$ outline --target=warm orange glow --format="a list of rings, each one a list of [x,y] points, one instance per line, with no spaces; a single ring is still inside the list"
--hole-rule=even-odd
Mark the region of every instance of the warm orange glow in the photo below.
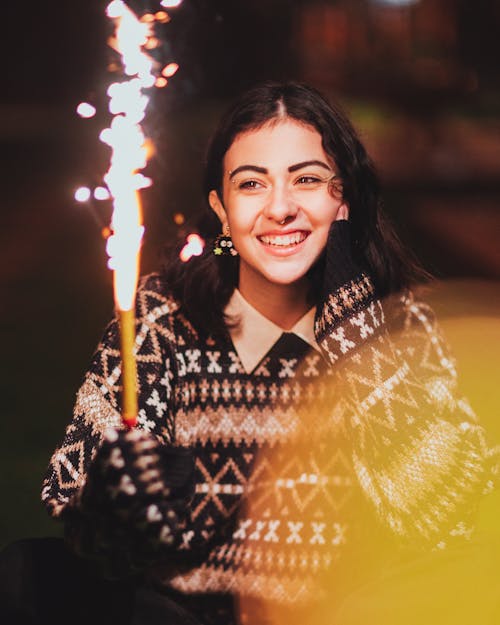
[[[168,82],[169,81],[165,78],[161,76],[156,79],[155,86],[158,88],[163,88],[167,86]]]
[[[187,236],[187,242],[182,249],[179,256],[183,262],[187,262],[191,257],[196,256],[200,256],[203,251],[205,243],[203,239],[197,234],[191,234]]]
[[[354,494],[361,486],[352,469],[353,442],[345,438],[345,413],[326,401],[325,389],[342,398],[352,393],[353,377],[319,378],[297,405],[297,427],[284,443],[262,451],[253,461],[255,474],[271,478],[249,493],[239,526],[241,563],[247,554],[261,553],[261,562],[271,562],[265,574],[274,577],[269,585],[269,599],[258,602],[242,594],[239,600],[241,615],[239,622],[248,625],[374,625],[457,625],[500,623],[498,615],[500,544],[500,490],[498,486],[499,395],[492,391],[498,384],[500,356],[491,346],[500,344],[500,291],[496,282],[459,281],[424,286],[423,294],[439,315],[440,323],[460,367],[459,384],[445,385],[448,374],[436,367],[425,383],[425,400],[425,415],[431,414],[429,398],[439,405],[438,421],[455,418],[458,403],[470,410],[469,402],[486,431],[486,439],[474,452],[485,456],[485,482],[456,493],[458,482],[454,460],[431,489],[432,470],[447,466],[446,455],[434,445],[433,437],[409,439],[430,446],[426,454],[412,452],[407,458],[412,467],[406,475],[401,459],[406,452],[404,444],[396,454],[384,435],[393,428],[380,430],[381,444],[377,452],[379,500],[390,497],[390,513],[385,518],[377,516],[378,505],[370,509],[366,500]],[[458,502],[469,501],[471,515],[449,532],[449,545],[426,540],[424,533],[403,539],[397,524],[391,530],[390,522],[400,506],[413,506],[420,487],[430,506],[444,501],[453,508],[446,495],[454,490]],[[426,365],[432,350],[423,349],[417,334],[406,330],[390,332],[394,353],[425,353]],[[356,353],[361,364],[373,346],[366,345]],[[357,372],[356,381],[364,386],[370,378]],[[265,544],[271,536],[280,540],[272,549]],[[457,404],[449,389],[460,389]],[[305,484],[318,484],[317,492],[307,490]],[[418,481],[411,482],[426,465],[430,472],[421,472]],[[274,586],[280,586],[280,595],[272,596]],[[371,446],[375,447],[376,437],[371,429]],[[411,423],[401,419],[401,431]],[[469,538],[467,526],[476,526]],[[356,444],[359,430],[351,432]],[[277,534],[270,533],[271,519]],[[373,385],[367,393],[383,386]],[[438,517],[445,522],[446,512]]]
[[[185,222],[185,218],[183,214],[181,213],[175,213],[173,217],[174,223],[179,226],[184,224]]]
[[[157,12],[156,12],[154,17],[158,22],[163,23],[168,23],[171,19],[167,12],[163,11],[159,11]]]
[[[141,22],[147,23],[151,23],[155,21],[155,17],[154,15],[150,13],[145,13],[140,19]]]
[[[158,47],[160,42],[159,41],[156,37],[149,37],[144,47],[149,50],[150,50],[154,49]]]
[[[161,72],[163,76],[168,78],[172,76],[176,73],[179,68],[178,64],[174,62],[171,62],[163,68],[162,72]]]
[[[145,139],[144,146],[147,161],[148,159],[149,161],[156,152],[155,146],[153,142],[150,138],[146,137]]]
[[[110,228],[107,226],[106,226],[102,228],[101,233],[102,237],[106,240],[107,239],[111,236],[112,232],[111,228]]]

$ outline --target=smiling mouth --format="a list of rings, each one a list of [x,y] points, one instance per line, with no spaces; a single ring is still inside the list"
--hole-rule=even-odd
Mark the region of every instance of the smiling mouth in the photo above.
[[[272,235],[262,235],[257,237],[259,241],[267,245],[274,247],[290,247],[302,243],[307,237],[309,233],[304,231],[299,232],[295,232],[290,234]]]

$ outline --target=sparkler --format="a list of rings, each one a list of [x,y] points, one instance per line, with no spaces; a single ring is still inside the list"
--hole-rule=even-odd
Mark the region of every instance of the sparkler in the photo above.
[[[100,139],[111,147],[112,152],[109,170],[103,178],[113,201],[113,210],[110,228],[111,233],[107,241],[108,265],[113,272],[115,306],[119,315],[123,394],[122,399],[122,419],[129,428],[136,424],[138,411],[137,394],[137,370],[134,352],[135,336],[135,297],[139,273],[141,243],[144,231],[139,191],[151,184],[151,180],[139,172],[147,165],[149,153],[146,139],[140,125],[145,116],[146,109],[149,99],[145,91],[156,85],[155,62],[146,51],[155,47],[156,38],[153,33],[154,18],[141,20],[122,0],[113,0],[106,8],[107,16],[114,22],[115,34],[109,43],[119,54],[126,79],[112,84],[108,87],[109,110],[113,116],[110,126],[101,132]],[[164,12],[158,17],[164,22]]]
[[[109,256],[108,268],[113,269],[114,297],[119,319],[123,393],[122,398],[122,418],[127,427],[135,427],[138,411],[137,392],[137,369],[134,351],[135,337],[135,298],[139,274],[141,244],[144,231],[139,191],[151,185],[152,181],[140,172],[146,165],[151,152],[150,147],[141,127],[149,100],[147,93],[153,87],[165,87],[170,79],[178,70],[178,63],[170,62],[162,68],[147,52],[158,46],[158,40],[154,35],[154,23],[167,23],[171,18],[166,11],[160,10],[155,13],[146,13],[139,18],[122,0],[111,0],[106,9],[106,15],[114,22],[114,36],[107,42],[120,56],[124,79],[113,83],[108,87],[109,108],[112,118],[110,125],[101,132],[99,139],[111,147],[110,167],[104,177],[105,186],[98,186],[92,191],[86,186],[76,190],[75,199],[80,202],[112,199],[113,209],[110,226],[102,229],[107,241],[106,250]],[[200,254],[204,243],[197,235],[190,235],[181,255],[183,261]],[[96,110],[91,103],[81,102],[77,108],[77,113],[84,118],[94,117]],[[181,0],[163,0],[159,3],[163,7],[173,8],[181,5]]]

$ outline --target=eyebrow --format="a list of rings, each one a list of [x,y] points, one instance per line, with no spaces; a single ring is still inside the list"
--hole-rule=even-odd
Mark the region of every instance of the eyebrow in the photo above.
[[[311,160],[307,161],[304,161],[288,167],[288,171],[291,173],[297,171],[302,168],[314,165],[319,166],[328,170],[328,171],[332,171],[329,165],[319,160]]]
[[[253,165],[241,165],[229,173],[229,179],[232,179],[234,176],[242,171],[247,171],[245,170],[253,171],[258,173],[267,174],[268,172],[267,168],[257,166]]]
[[[292,173],[306,167],[314,165],[319,166],[329,171],[332,171],[329,165],[319,160],[309,160],[292,165],[288,168],[288,172]],[[268,174],[268,170],[267,168],[254,165],[241,165],[229,173],[229,179],[232,179],[234,176],[242,171],[252,171],[264,174]]]

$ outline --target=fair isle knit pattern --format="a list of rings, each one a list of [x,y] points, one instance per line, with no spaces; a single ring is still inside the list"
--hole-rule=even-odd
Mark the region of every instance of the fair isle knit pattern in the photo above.
[[[363,492],[382,522],[400,537],[440,547],[471,532],[470,521],[477,498],[489,485],[488,465],[494,460],[468,402],[457,396],[456,370],[437,329],[431,310],[406,293],[382,303],[375,298],[370,280],[363,275],[332,293],[317,316],[315,331],[323,356],[313,350],[283,351],[274,346],[251,373],[246,373],[230,339],[202,341],[156,275],[145,278],[138,293],[136,350],[139,376],[139,426],[163,442],[192,448],[195,457],[196,487],[187,519],[175,539],[172,561],[185,564],[176,571],[170,566],[163,582],[184,593],[234,593],[283,602],[308,600],[314,591],[313,578],[334,566],[346,544],[355,539],[357,499]],[[65,508],[85,482],[88,467],[108,426],[120,427],[120,361],[117,320],[109,325],[77,397],[73,419],[59,448],[54,452],[41,495],[52,516],[64,518]]]

